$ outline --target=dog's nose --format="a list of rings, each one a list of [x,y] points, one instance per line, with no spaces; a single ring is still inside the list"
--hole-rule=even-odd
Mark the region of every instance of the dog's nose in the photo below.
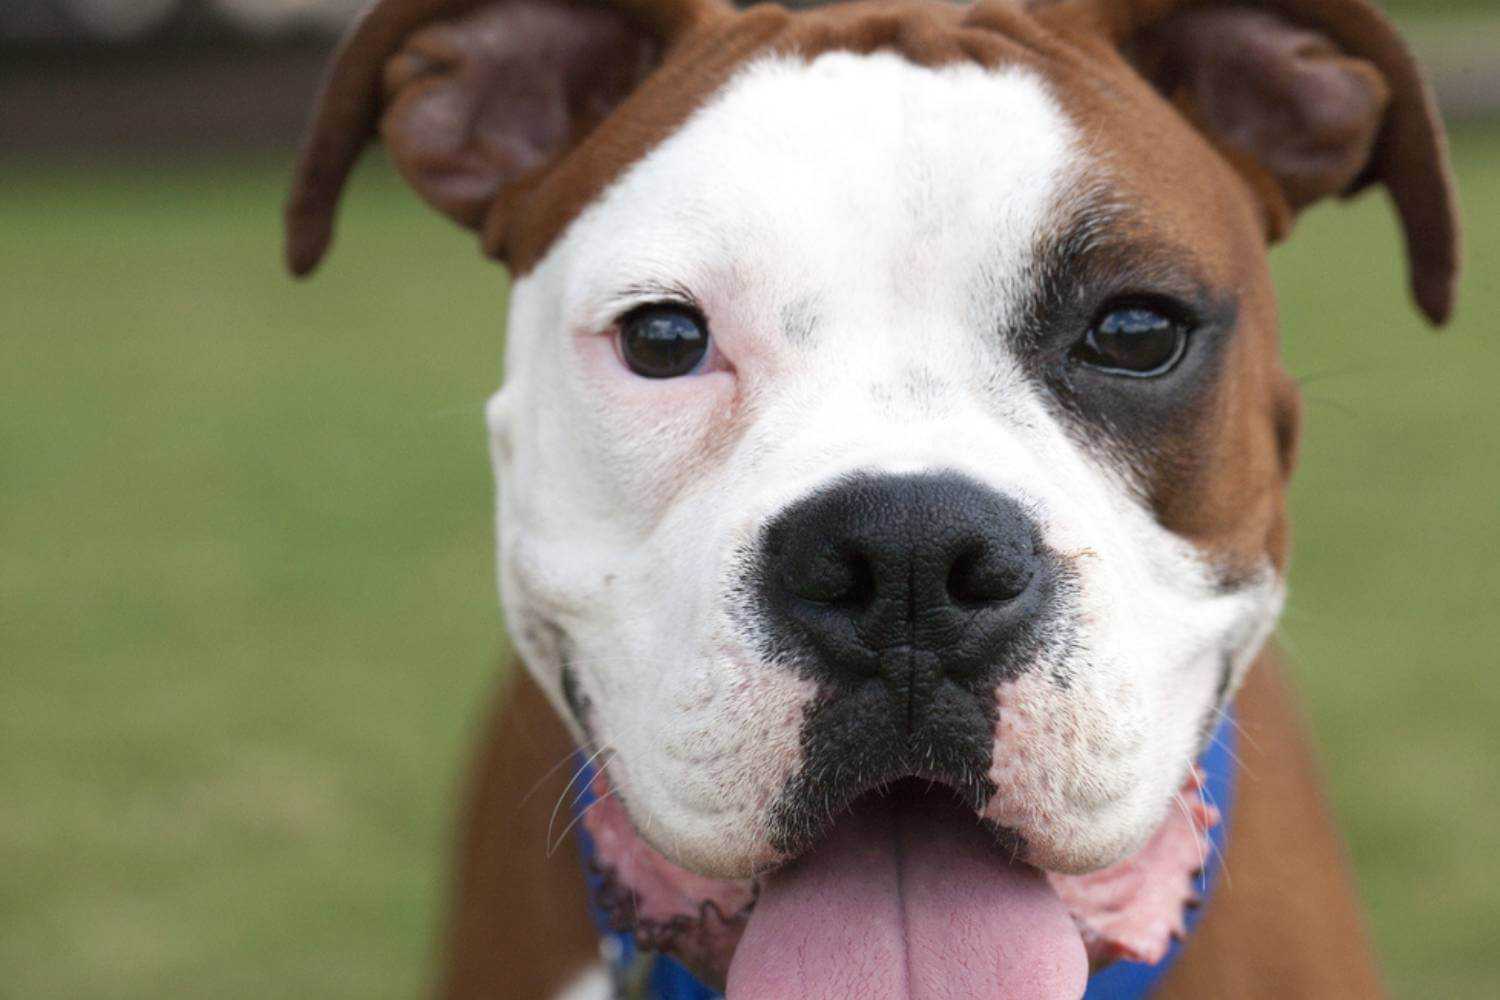
[[[880,676],[899,689],[907,702],[942,679],[971,677],[997,669],[1026,638],[1050,576],[1035,526],[1018,503],[962,475],[863,475],[846,479],[793,505],[773,521],[764,534],[761,599],[769,615],[774,646],[824,678],[846,682]]]

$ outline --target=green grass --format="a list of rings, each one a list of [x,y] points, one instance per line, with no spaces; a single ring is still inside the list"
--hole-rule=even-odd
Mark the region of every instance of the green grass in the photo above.
[[[0,470],[0,993],[21,997],[392,997],[414,995],[429,975],[455,786],[504,647],[492,596],[490,490],[479,411],[497,380],[504,282],[463,237],[423,212],[380,167],[360,177],[329,272],[311,286],[293,286],[278,272],[276,218],[283,173],[270,163],[149,163],[107,171],[11,163],[0,167]],[[1459,324],[1443,337],[1424,331],[1408,311],[1392,226],[1379,199],[1317,212],[1278,260],[1292,369],[1308,380],[1308,441],[1295,503],[1299,529],[1294,594],[1286,628],[1393,983],[1402,996],[1490,997],[1500,979],[1500,869],[1492,849],[1500,815],[1496,778],[1500,565],[1495,456],[1500,453],[1500,358],[1490,317],[1500,310],[1500,234],[1500,133],[1464,134],[1457,149],[1472,221],[1473,267]]]
[[[0,994],[19,996],[412,996],[425,976],[458,763],[503,648],[492,585],[490,495],[480,410],[496,379],[503,306],[502,273],[479,263],[468,242],[426,217],[380,172],[361,183],[337,264],[317,286],[293,287],[278,270],[276,220],[282,169],[177,164],[109,172],[11,167],[0,176],[0,273],[4,273],[0,509],[4,684],[0,715]]]
[[[1427,331],[1407,309],[1395,228],[1382,197],[1367,198],[1354,209],[1320,208],[1276,260],[1291,370],[1305,381],[1307,436],[1294,499],[1296,549],[1292,598],[1281,633],[1295,660],[1326,755],[1326,766],[1393,985],[1400,996],[1488,997],[1500,990],[1500,960],[1494,928],[1500,913],[1500,864],[1491,848],[1500,825],[1500,675],[1500,389],[1500,342],[1494,320],[1500,301],[1500,133],[1461,132],[1455,145],[1468,229],[1468,269],[1457,322],[1440,336]]]

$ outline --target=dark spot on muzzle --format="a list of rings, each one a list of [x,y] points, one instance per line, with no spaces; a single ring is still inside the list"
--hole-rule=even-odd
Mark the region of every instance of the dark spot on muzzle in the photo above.
[[[807,711],[801,735],[804,767],[791,779],[774,806],[778,849],[794,852],[826,822],[830,813],[872,787],[912,775],[950,784],[977,811],[995,791],[989,780],[996,716],[996,686],[1036,664],[1062,618],[1054,609],[1069,577],[1060,561],[1042,545],[1038,528],[1017,502],[956,473],[911,475],[860,475],[845,479],[785,509],[764,531],[749,586],[767,659],[817,682],[819,691]]]

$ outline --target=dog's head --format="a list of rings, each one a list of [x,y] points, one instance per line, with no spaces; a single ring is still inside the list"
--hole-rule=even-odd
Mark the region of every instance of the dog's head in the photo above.
[[[948,786],[1037,867],[1089,872],[1132,854],[1155,830],[1280,610],[1287,553],[1286,483],[1296,457],[1298,391],[1281,366],[1266,252],[1310,203],[1385,184],[1405,223],[1416,301],[1435,322],[1449,314],[1458,252],[1444,145],[1428,92],[1390,26],[1363,0],[856,3],[797,13],[766,5],[738,11],[712,0],[385,0],[346,42],[309,145],[290,212],[292,267],[306,273],[326,250],[337,193],[360,148],[377,131],[418,193],[480,236],[513,273],[505,384],[488,409],[499,491],[500,581],[517,648],[581,739],[597,750],[639,833],[677,865],[715,878],[748,878],[805,851],[858,795],[911,776]]]

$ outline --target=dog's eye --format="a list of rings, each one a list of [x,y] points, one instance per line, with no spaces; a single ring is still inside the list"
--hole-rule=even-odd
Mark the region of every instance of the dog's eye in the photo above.
[[[644,377],[662,379],[687,375],[697,369],[706,355],[710,343],[705,319],[693,309],[676,305],[653,304],[640,307],[625,315],[620,322],[619,346],[621,356],[632,371]]]
[[[1155,377],[1170,371],[1185,353],[1191,326],[1178,311],[1152,304],[1133,303],[1112,306],[1096,321],[1073,354],[1080,362],[1105,372],[1136,377]]]

